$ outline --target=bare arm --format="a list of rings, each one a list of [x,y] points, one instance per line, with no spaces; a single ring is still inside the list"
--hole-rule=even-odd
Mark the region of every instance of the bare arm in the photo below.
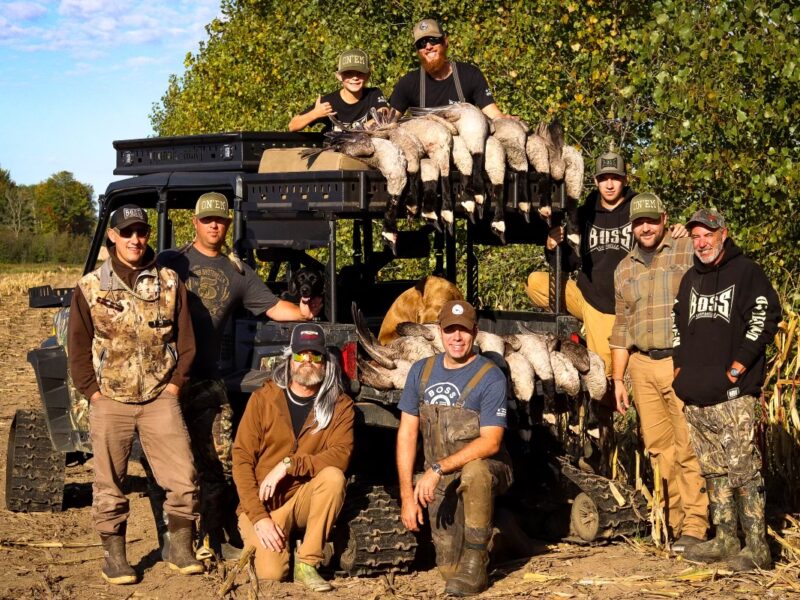
[[[414,497],[413,478],[413,469],[416,456],[417,441],[419,429],[419,417],[402,412],[397,435],[396,452],[396,460],[400,490],[401,504],[401,517],[405,526],[412,531],[417,531],[423,522],[421,506],[417,503]]]
[[[268,309],[265,314],[270,318],[276,321],[307,321],[314,317],[310,304],[301,302],[300,305],[284,300],[279,300],[277,304]]]
[[[296,115],[292,118],[288,126],[289,132],[294,132],[302,130],[315,120],[335,114],[330,103],[321,101],[321,96],[318,96],[314,108],[307,112]]]
[[[501,117],[508,117],[512,115],[507,115],[501,111],[495,103],[492,103],[482,108],[482,111],[488,118],[493,119]]]
[[[611,348],[612,360],[612,375],[614,387],[614,393],[616,401],[617,409],[620,413],[625,413],[630,405],[627,389],[624,383],[624,376],[627,366],[629,358],[629,351],[625,348]]]

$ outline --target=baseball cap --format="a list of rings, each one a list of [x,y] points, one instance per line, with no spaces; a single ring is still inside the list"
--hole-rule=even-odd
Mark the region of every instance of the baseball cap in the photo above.
[[[477,315],[475,310],[470,303],[463,301],[448,301],[442,308],[439,315],[439,325],[443,328],[453,325],[460,325],[471,330],[475,328],[477,324]]]
[[[630,221],[640,218],[649,218],[658,219],[666,210],[660,198],[654,193],[645,192],[634,196],[630,205]]]
[[[625,163],[621,155],[614,152],[608,152],[598,157],[596,163],[595,177],[596,177],[602,174],[613,174],[624,177],[626,173]]]
[[[338,67],[337,72],[341,73],[348,71],[354,71],[366,74],[370,74],[370,64],[368,56],[363,50],[355,48],[344,51],[340,55],[338,61]]]
[[[724,217],[717,211],[713,209],[701,209],[696,211],[692,217],[686,225],[686,229],[690,229],[695,225],[702,225],[711,230],[715,230],[726,227]]]
[[[443,37],[444,35],[437,21],[433,19],[423,19],[414,26],[413,31],[414,42],[415,42],[424,37]]]
[[[290,346],[293,353],[300,353],[306,351],[311,351],[326,355],[326,344],[324,331],[321,326],[314,324],[299,324],[294,327],[291,336]]]
[[[110,228],[121,230],[133,224],[142,224],[149,227],[147,216],[145,210],[138,206],[133,204],[129,204],[119,207],[112,215],[110,221]]]
[[[198,200],[195,207],[195,216],[199,218],[212,217],[218,217],[229,218],[228,205],[227,198],[222,194],[218,192],[208,192],[201,195]]]

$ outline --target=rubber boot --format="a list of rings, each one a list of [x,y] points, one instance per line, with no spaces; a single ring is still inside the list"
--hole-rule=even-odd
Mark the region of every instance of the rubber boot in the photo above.
[[[170,569],[175,570],[184,575],[204,573],[204,565],[195,558],[192,546],[193,538],[193,521],[170,514],[168,521],[169,535],[170,539],[168,556],[166,562]]]
[[[104,556],[105,560],[102,569],[101,574],[104,580],[111,584],[118,585],[135,584],[138,578],[135,571],[128,563],[126,555],[126,545],[125,541],[126,525],[124,522],[116,534],[101,534],[101,539],[104,551]]]
[[[489,561],[488,544],[491,534],[491,529],[477,529],[467,527],[465,531],[465,541],[458,567],[457,573],[447,581],[445,588],[445,594],[456,596],[469,596],[478,594],[487,589],[488,585],[488,565]]]
[[[744,572],[770,568],[772,563],[770,551],[767,542],[765,532],[765,497],[762,478],[759,474],[758,478],[743,486],[736,489],[736,498],[739,520],[745,536],[745,546],[728,564],[731,569],[736,572]]]
[[[683,556],[688,560],[702,562],[711,562],[731,559],[740,551],[740,545],[737,534],[737,519],[736,502],[727,476],[707,478],[707,488],[709,496],[709,504],[710,520],[716,528],[716,536],[711,540],[686,547]]]

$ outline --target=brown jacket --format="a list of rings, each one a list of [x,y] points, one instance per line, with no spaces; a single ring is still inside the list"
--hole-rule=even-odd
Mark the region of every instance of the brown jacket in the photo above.
[[[250,397],[236,435],[233,448],[233,477],[240,499],[239,513],[244,512],[253,524],[269,515],[269,511],[279,507],[292,497],[299,487],[316,475],[325,467],[332,466],[346,471],[353,449],[354,404],[349,396],[341,394],[337,401],[331,421],[325,429],[315,433],[314,410],[310,411],[298,438],[295,437],[285,393],[270,379]],[[278,485],[274,495],[264,504],[258,497],[260,484],[273,467],[287,456],[291,457],[291,465],[286,476]]]

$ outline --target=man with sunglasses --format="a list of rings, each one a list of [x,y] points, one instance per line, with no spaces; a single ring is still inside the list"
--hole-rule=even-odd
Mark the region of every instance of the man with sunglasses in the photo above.
[[[284,360],[274,367],[271,379],[250,397],[237,433],[233,449],[233,476],[240,498],[239,527],[246,544],[255,547],[255,571],[259,580],[281,580],[288,577],[292,529],[305,528],[301,542],[294,554],[293,580],[314,592],[331,591],[333,587],[318,574],[317,569],[323,558],[323,549],[344,501],[346,482],[344,472],[348,466],[353,448],[354,403],[342,390],[340,367],[328,352],[323,329],[318,324],[299,324],[294,327]]]
[[[421,68],[407,74],[400,79],[395,87],[389,100],[389,104],[393,109],[402,114],[410,107],[435,107],[461,102],[470,103],[478,107],[491,119],[505,116],[496,105],[487,81],[479,68],[468,63],[449,60],[447,56],[449,40],[435,19],[424,19],[416,24],[413,29],[414,46],[420,61]]]
[[[200,482],[201,538],[208,534],[211,548],[222,558],[236,558],[240,542],[233,517],[236,500],[232,481],[231,452],[233,441],[233,411],[218,369],[224,328],[231,313],[242,306],[254,315],[263,315],[278,321],[306,321],[318,314],[322,306],[320,297],[299,305],[276,298],[253,269],[225,253],[226,236],[231,222],[227,198],[219,192],[207,192],[198,197],[192,222],[195,230],[195,239],[181,249],[161,252],[157,262],[174,270],[187,288],[189,312],[198,343],[188,382],[182,390],[180,401],[192,442],[192,448]],[[225,530],[234,545],[225,543]]]
[[[99,268],[81,278],[73,295],[69,318],[68,353],[70,375],[77,389],[90,400],[90,427],[94,472],[92,516],[104,548],[103,578],[111,584],[134,584],[138,577],[126,559],[125,541],[129,504],[121,488],[127,473],[127,465],[134,439],[138,432],[142,449],[166,495],[163,508],[167,515],[171,544],[165,559],[170,568],[182,574],[203,573],[203,564],[196,560],[192,549],[193,526],[197,518],[197,486],[189,439],[177,399],[195,355],[194,338],[185,287],[174,271],[156,265],[155,254],[148,244],[150,229],[144,209],[134,205],[124,205],[113,213],[107,233],[109,257]]]
[[[345,126],[359,128],[370,118],[371,109],[388,109],[388,105],[382,91],[376,87],[365,87],[370,77],[371,67],[368,55],[363,50],[355,48],[343,52],[339,57],[336,77],[341,83],[341,89],[317,98],[316,102],[301,113],[293,117],[289,124],[288,129],[293,132],[321,123],[324,125],[322,131],[326,132],[335,129],[330,117],[334,117]]]

